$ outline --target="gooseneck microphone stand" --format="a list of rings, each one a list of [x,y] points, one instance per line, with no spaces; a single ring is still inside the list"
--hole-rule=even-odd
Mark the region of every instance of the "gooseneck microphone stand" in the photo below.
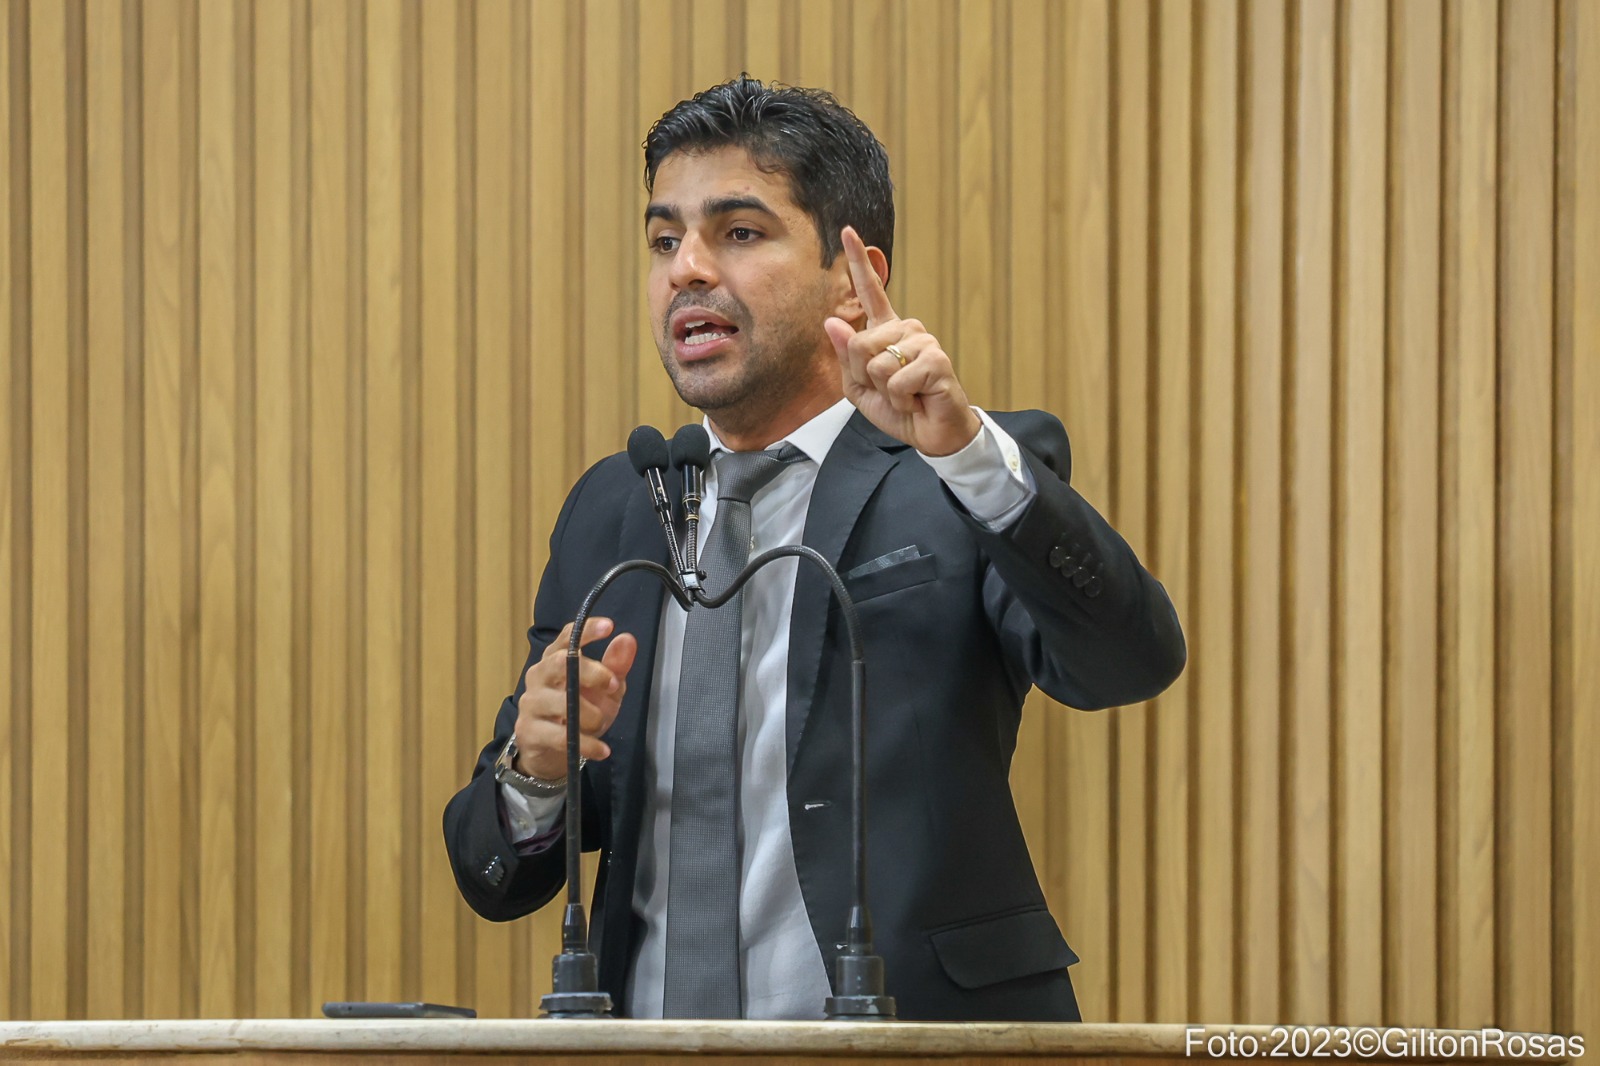
[[[627,572],[644,571],[656,575],[686,612],[694,604],[677,578],[661,565],[649,560],[631,560],[612,566],[587,595],[573,623],[566,658],[567,769],[565,826],[567,897],[562,926],[562,951],[554,958],[552,992],[541,998],[541,1007],[548,1018],[609,1018],[613,1003],[608,993],[599,990],[597,958],[588,948],[588,929],[582,898],[581,834],[581,796],[579,742],[579,677],[581,636],[597,599],[612,582]]]
[[[776,560],[793,557],[807,560],[822,571],[842,612],[851,652],[852,745],[852,901],[847,918],[845,944],[835,960],[835,994],[826,998],[823,1011],[829,1020],[893,1020],[896,1016],[895,998],[886,995],[884,961],[873,953],[871,920],[867,903],[865,808],[865,656],[857,611],[840,576],[827,559],[807,545],[787,545],[769,549],[748,562],[725,590],[713,597],[702,589],[694,555],[700,476],[710,449],[690,439],[690,451],[699,451],[685,470],[686,502],[690,510],[685,557],[680,557],[678,541],[672,530],[670,507],[663,511],[655,441],[665,444],[659,433],[641,426],[629,441],[630,456],[649,481],[656,510],[668,532],[669,553],[679,575],[650,560],[627,560],[608,569],[586,596],[573,622],[567,653],[567,785],[565,826],[568,897],[563,920],[563,950],[553,960],[553,991],[542,998],[542,1010],[551,1018],[610,1018],[611,996],[598,988],[597,958],[590,952],[581,888],[581,787],[579,777],[579,657],[583,630],[601,593],[621,575],[639,570],[656,576],[683,610],[719,608],[733,598],[757,571]],[[681,453],[684,429],[673,438],[674,451]],[[704,440],[701,427],[692,428]]]

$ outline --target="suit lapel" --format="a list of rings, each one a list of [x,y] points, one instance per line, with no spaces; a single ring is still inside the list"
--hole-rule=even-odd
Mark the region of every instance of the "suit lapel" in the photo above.
[[[900,459],[886,449],[902,450],[906,446],[883,433],[856,412],[842,430],[818,472],[802,540],[837,568],[862,512],[886,474]],[[816,567],[800,561],[791,618],[786,727],[787,768],[791,772],[813,703],[832,596],[830,585]]]

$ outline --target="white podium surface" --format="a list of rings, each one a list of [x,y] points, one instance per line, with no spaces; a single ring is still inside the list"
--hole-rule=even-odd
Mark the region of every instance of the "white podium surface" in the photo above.
[[[913,1023],[570,1021],[519,1019],[338,1021],[320,1020],[185,1020],[20,1022],[0,1023],[0,1057],[8,1061],[230,1063],[475,1063],[524,1062],[601,1064],[611,1062],[685,1063],[712,1057],[722,1064],[812,1061],[831,1064],[881,1062],[995,1063],[1093,1060],[1101,1064],[1248,1060],[1205,1054],[1205,1037],[1217,1035],[1253,1036],[1264,1050],[1282,1041],[1282,1029],[1268,1026],[1017,1023]],[[1433,1056],[1423,1053],[1403,1056],[1409,1062],[1480,1062],[1503,1057],[1495,1054]],[[1395,1056],[1382,1053],[1340,1056],[1347,1061],[1395,1063]],[[1560,1061],[1551,1057],[1524,1056],[1520,1061]]]

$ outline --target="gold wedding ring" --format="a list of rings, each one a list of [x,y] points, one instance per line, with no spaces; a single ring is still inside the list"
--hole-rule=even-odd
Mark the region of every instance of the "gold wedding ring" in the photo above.
[[[895,344],[891,344],[886,347],[885,352],[894,356],[902,369],[907,365],[908,360],[905,354]]]

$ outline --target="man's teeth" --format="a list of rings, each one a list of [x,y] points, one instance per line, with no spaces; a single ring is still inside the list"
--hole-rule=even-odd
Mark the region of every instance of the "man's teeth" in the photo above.
[[[689,326],[690,332],[685,336],[684,343],[689,346],[701,345],[725,338],[731,335],[727,332],[713,329],[705,332],[692,332],[701,324],[696,323]]]

